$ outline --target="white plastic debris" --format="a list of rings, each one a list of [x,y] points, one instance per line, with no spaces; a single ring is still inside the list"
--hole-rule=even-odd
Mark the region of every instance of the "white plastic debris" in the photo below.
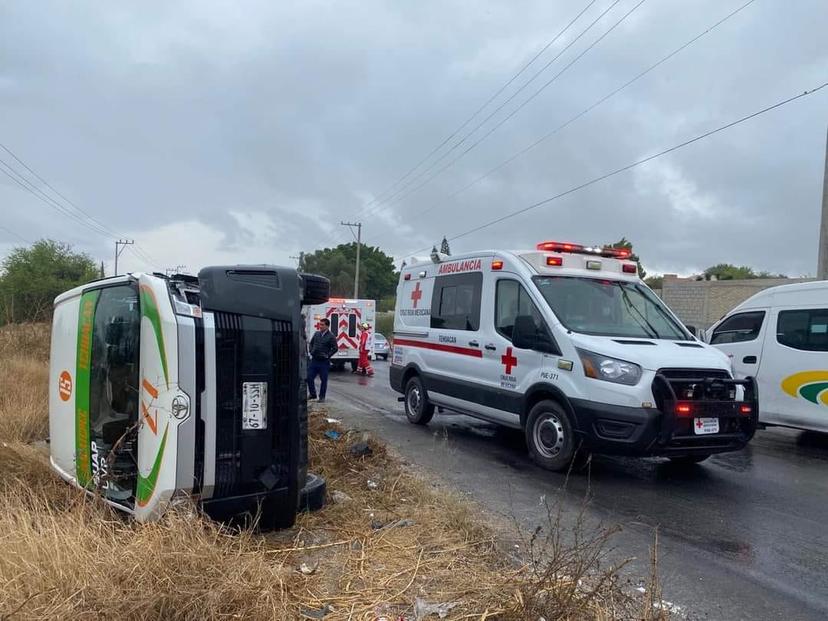
[[[338,419],[332,418],[325,418],[325,421],[330,424],[340,424],[342,421]]]
[[[379,485],[376,481],[372,480],[368,480],[367,482],[367,486],[368,488],[373,490],[378,489]]]
[[[310,563],[304,562],[300,564],[300,572],[305,575],[310,575],[314,573],[318,567],[318,562]]]
[[[435,614],[441,619],[446,618],[451,610],[459,604],[458,602],[433,603],[429,603],[418,597],[415,600],[414,612],[416,621],[419,621],[431,615]]]
[[[345,493],[339,490],[335,490],[331,493],[331,497],[334,503],[338,504],[342,504],[348,502],[353,499]]]

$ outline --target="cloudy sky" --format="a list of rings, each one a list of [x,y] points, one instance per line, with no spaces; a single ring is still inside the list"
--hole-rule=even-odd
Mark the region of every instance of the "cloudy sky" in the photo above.
[[[185,265],[192,271],[214,262],[292,263],[291,256],[352,239],[339,220],[362,220],[365,240],[400,258],[577,185],[828,81],[828,4],[823,0],[757,0],[645,76],[485,178],[481,176],[557,128],[744,4],[748,0],[515,0],[485,3],[478,0],[242,2],[35,2],[0,0],[0,141],[63,196],[57,197],[1,148],[0,160],[66,210],[81,209],[109,232],[70,218],[0,173],[0,255],[27,239],[57,238],[110,263],[115,234],[136,240],[122,255],[123,268],[131,270]],[[723,261],[794,275],[815,273],[828,113],[827,89],[516,217],[454,241],[452,251],[531,246],[544,239],[599,243],[629,237],[650,272],[690,273]],[[586,7],[584,14],[467,125],[460,127]]]

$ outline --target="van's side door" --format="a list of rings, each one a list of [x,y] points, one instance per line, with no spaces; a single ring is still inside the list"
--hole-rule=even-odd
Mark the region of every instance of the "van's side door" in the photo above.
[[[537,330],[548,335],[551,343],[552,338],[538,307],[525,287],[517,277],[505,274],[495,279],[491,279],[493,291],[489,300],[490,311],[487,315],[484,342],[484,377],[487,387],[481,394],[480,404],[483,414],[504,424],[520,427],[520,413],[523,395],[531,385],[541,380],[541,372],[546,367],[545,358],[548,354],[534,349],[521,349],[514,346],[512,338],[516,318],[520,316],[531,316]]]
[[[483,288],[483,272],[477,271],[437,275],[434,279],[431,301],[430,324],[427,347],[424,357],[428,362],[426,366],[426,386],[431,400],[438,404],[465,410],[472,410],[477,400],[482,375],[481,299]]]
[[[824,432],[828,432],[828,308],[799,307],[774,309],[768,320],[776,330],[769,329],[766,339],[765,352],[759,375],[760,421],[781,424]]]
[[[722,321],[713,331],[710,338],[710,344],[716,346],[730,357],[733,370],[736,377],[757,376],[760,366],[764,339],[767,328],[767,309],[742,311],[731,315]],[[763,396],[760,390],[760,403]]]

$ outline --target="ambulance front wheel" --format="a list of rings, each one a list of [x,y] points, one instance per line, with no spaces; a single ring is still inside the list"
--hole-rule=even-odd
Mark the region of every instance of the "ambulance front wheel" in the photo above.
[[[421,380],[418,376],[414,376],[407,382],[405,390],[405,411],[407,419],[413,424],[424,425],[428,424],[431,420],[434,414],[434,405],[428,402],[424,388]]]
[[[532,408],[526,421],[525,429],[526,439],[531,458],[537,465],[552,471],[560,471],[569,468],[575,454],[576,446],[576,439],[569,415],[565,408],[555,401],[545,400],[538,403]]]

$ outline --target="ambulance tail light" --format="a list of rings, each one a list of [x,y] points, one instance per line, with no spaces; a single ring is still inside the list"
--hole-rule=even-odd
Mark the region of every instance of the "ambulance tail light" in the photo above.
[[[563,263],[562,257],[552,256],[546,256],[546,265],[549,266],[560,267]]]
[[[622,269],[624,273],[636,274],[637,272],[637,265],[632,263],[625,263],[627,264],[623,264]]]
[[[491,264],[491,269],[496,271],[498,270],[502,270],[504,266],[504,262],[501,260],[493,260]]]
[[[739,408],[739,413],[743,415],[748,415],[752,414],[753,410],[752,406],[748,404],[741,404]]]

